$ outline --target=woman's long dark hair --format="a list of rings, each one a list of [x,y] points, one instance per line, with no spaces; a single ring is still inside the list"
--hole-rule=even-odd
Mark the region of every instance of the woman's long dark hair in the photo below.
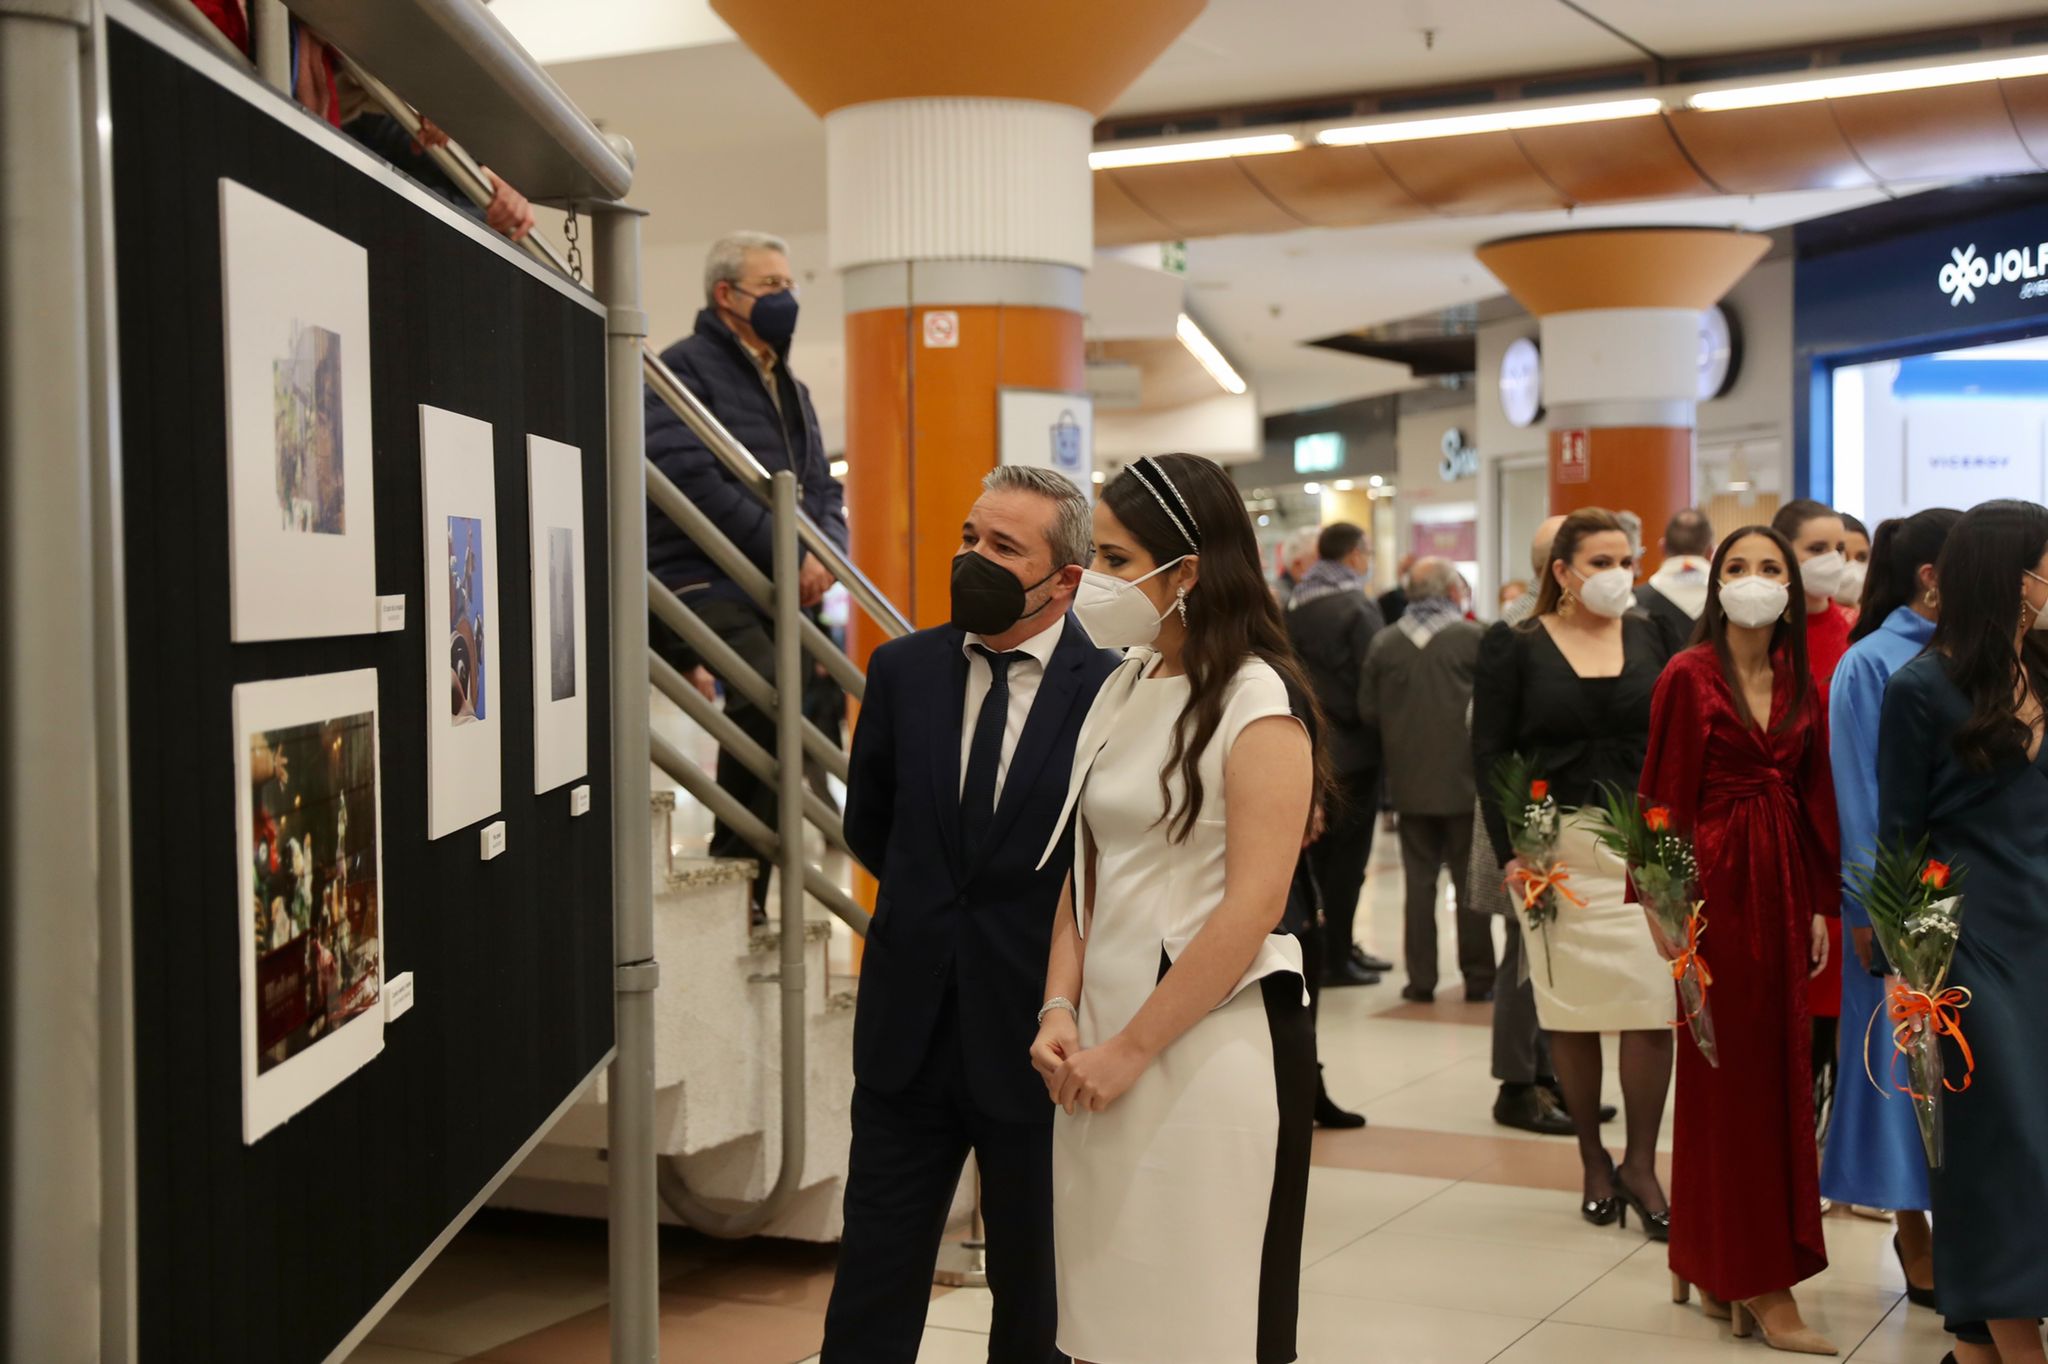
[[[1898,607],[1910,605],[1920,596],[1919,568],[1938,562],[1951,531],[1963,514],[1950,508],[1929,508],[1904,518],[1892,518],[1881,523],[1872,538],[1868,572],[1859,606],[1859,617],[1849,637],[1851,645],[1878,631]]]
[[[1583,540],[1592,535],[1604,532],[1627,534],[1626,528],[1614,514],[1602,508],[1588,507],[1573,511],[1562,521],[1554,538],[1545,564],[1536,608],[1522,624],[1522,628],[1540,628],[1540,617],[1554,613],[1558,609],[1565,590],[1558,581],[1554,568],[1557,563],[1571,564]]]
[[[1200,544],[1200,581],[1187,597],[1187,627],[1181,662],[1189,683],[1189,697],[1178,722],[1160,781],[1174,842],[1185,842],[1200,815],[1204,794],[1199,762],[1220,726],[1230,686],[1247,657],[1255,656],[1270,665],[1313,710],[1316,696],[1295,653],[1261,567],[1256,535],[1239,491],[1219,465],[1184,453],[1155,457],[1172,484],[1167,501],[1183,514],[1171,493],[1177,491],[1193,515]],[[1187,552],[1186,540],[1151,489],[1128,469],[1104,486],[1103,500],[1156,564],[1165,565]],[[1330,788],[1326,754],[1314,753],[1314,797],[1322,802]],[[1175,811],[1168,777],[1179,769],[1185,802]],[[1325,732],[1317,709],[1313,732]]]
[[[1722,571],[1732,547],[1745,537],[1760,536],[1772,542],[1783,557],[1787,569],[1788,607],[1773,628],[1768,650],[1775,667],[1782,661],[1792,668],[1793,699],[1776,730],[1781,731],[1797,725],[1810,704],[1814,687],[1808,656],[1804,587],[1796,554],[1786,536],[1770,526],[1752,525],[1734,531],[1722,541],[1713,557],[1707,596],[1695,640],[1712,646],[1740,717],[1757,729],[1769,728],[1769,716],[1752,716],[1742,683],[1736,672],[1727,641],[1730,625],[1720,600]]]
[[[2018,716],[2015,698],[2024,687],[2039,701],[2048,699],[2048,633],[2029,631],[2016,654],[2013,637],[2021,625],[2023,578],[2036,569],[2048,547],[2048,509],[2026,501],[1998,500],[1980,504],[1961,517],[1948,537],[1937,566],[1941,609],[1931,647],[1945,659],[1951,678],[1971,703],[1971,716],[1952,738],[1956,753],[1973,769],[1986,772],[2003,760],[2024,757],[2032,735]]]

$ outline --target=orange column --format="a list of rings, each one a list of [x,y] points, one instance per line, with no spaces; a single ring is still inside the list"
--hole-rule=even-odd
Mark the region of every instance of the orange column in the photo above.
[[[1655,567],[1655,539],[1670,515],[1692,503],[1700,314],[1719,300],[1768,248],[1767,237],[1718,229],[1644,228],[1549,233],[1494,242],[1480,248],[1479,258],[1542,323],[1544,396],[1551,413],[1549,499],[1552,513],[1588,507],[1633,511],[1643,521],[1647,571]]]

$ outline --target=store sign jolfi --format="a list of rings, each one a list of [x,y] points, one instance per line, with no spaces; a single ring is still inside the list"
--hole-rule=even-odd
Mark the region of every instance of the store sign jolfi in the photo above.
[[[1568,429],[1559,432],[1554,480],[1559,484],[1583,484],[1590,481],[1590,432],[1585,429]]]
[[[2048,295],[2048,242],[2035,247],[2013,248],[1983,256],[1978,255],[1975,244],[1950,249],[1950,259],[1941,265],[1936,282],[1953,307],[1976,302],[1979,290],[2001,285],[2025,283],[2019,297],[2030,298]]]

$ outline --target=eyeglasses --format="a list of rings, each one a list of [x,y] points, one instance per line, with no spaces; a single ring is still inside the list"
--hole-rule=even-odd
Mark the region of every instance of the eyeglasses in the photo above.
[[[792,278],[781,276],[768,276],[752,282],[743,282],[737,286],[745,292],[755,295],[770,293],[789,292],[797,292],[797,282]]]

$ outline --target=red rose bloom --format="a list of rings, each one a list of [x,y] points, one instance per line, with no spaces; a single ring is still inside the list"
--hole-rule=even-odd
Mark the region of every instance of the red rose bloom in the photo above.
[[[1644,817],[1645,824],[1651,832],[1667,832],[1671,825],[1670,812],[1666,807],[1654,806],[1646,811]]]
[[[1920,878],[1923,884],[1938,890],[1946,887],[1950,878],[1950,869],[1948,865],[1938,860],[1929,859]]]
[[[1544,780],[1536,780],[1530,784],[1530,796],[1532,800],[1539,803],[1546,800],[1549,794],[1549,783]]]

